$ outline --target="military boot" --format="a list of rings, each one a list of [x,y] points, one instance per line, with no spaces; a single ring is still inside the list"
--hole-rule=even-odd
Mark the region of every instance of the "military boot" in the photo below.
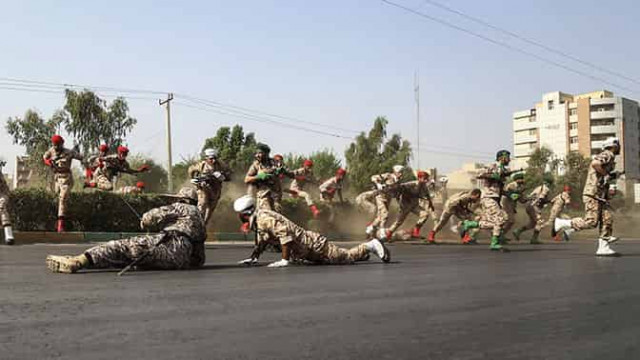
[[[514,237],[516,241],[520,241],[520,236],[524,230],[521,228],[519,228],[513,231],[513,233]]]
[[[530,244],[543,244],[538,240],[539,236],[539,232],[540,233],[538,230],[534,230],[534,231],[530,240]]]
[[[58,273],[66,273],[68,274],[77,272],[79,269],[86,268],[89,264],[89,259],[84,254],[77,256],[61,256],[51,255],[47,256],[46,260],[47,266],[51,272]]]

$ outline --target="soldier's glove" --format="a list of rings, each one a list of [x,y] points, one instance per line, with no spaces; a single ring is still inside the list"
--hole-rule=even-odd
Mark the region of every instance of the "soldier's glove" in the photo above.
[[[238,262],[238,264],[251,266],[252,265],[257,265],[258,263],[258,259],[256,258],[247,258],[249,259],[245,259]]]
[[[520,194],[516,193],[513,193],[509,194],[510,199],[514,201],[516,201],[520,198]]]
[[[263,172],[261,172],[257,174],[256,178],[261,181],[263,181],[271,179],[273,176],[272,174]]]
[[[213,176],[217,179],[222,182],[223,181],[226,179],[224,175],[220,172],[219,171],[215,171],[214,173],[213,171]]]
[[[51,167],[53,166],[53,163],[51,159],[45,159],[43,160],[45,165]]]
[[[274,262],[268,265],[267,267],[272,268],[277,268],[286,267],[290,265],[290,263],[289,261],[285,259],[281,259],[281,260]]]

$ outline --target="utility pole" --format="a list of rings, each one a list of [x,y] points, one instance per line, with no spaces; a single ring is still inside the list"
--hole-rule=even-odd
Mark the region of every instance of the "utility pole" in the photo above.
[[[419,86],[418,73],[417,69],[414,74],[414,90],[415,98],[416,122],[417,126],[416,139],[417,150],[416,161],[416,170],[420,168],[420,97],[419,93],[420,89]]]
[[[167,136],[166,140],[167,140],[168,163],[168,191],[171,192],[173,191],[172,168],[172,162],[171,131],[171,124],[170,101],[174,99],[173,93],[169,93],[166,100],[159,100],[159,105],[161,106],[166,104],[166,122]]]

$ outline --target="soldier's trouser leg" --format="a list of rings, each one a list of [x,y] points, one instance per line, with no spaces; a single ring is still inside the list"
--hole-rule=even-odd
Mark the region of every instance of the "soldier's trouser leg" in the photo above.
[[[452,214],[449,210],[444,210],[439,219],[434,226],[433,230],[436,234],[437,233],[446,225],[450,218],[451,218]]]
[[[217,206],[221,196],[221,187],[213,187],[211,190],[211,195],[209,199],[209,212],[205,221],[209,222],[208,221],[214,212]]]
[[[282,193],[280,192],[273,192],[272,190],[271,195],[271,202],[273,205],[273,209],[275,212],[282,213]]]
[[[198,209],[205,221],[206,224],[209,207],[210,192],[211,192],[209,188],[203,187],[198,187],[197,190],[198,201],[197,205]]]
[[[493,198],[482,198],[481,201],[482,213],[479,222],[479,229],[488,229],[492,230],[492,236],[500,236],[507,221],[507,214],[500,206],[497,199]]]
[[[312,199],[310,194],[309,193],[304,191],[298,190],[297,193],[297,195],[303,198],[308,206],[310,206],[314,204],[313,199]]]
[[[0,196],[0,220],[1,224],[3,227],[7,226],[11,226],[11,221],[9,211],[9,199],[7,194],[3,194],[1,195]]]
[[[56,191],[59,197],[58,208],[58,217],[61,218],[65,217],[66,212],[66,208],[71,190],[73,186],[73,179],[70,174],[69,175],[56,178]]]
[[[274,206],[273,201],[270,190],[259,190],[256,195],[257,207],[258,209],[269,210],[274,210]]]
[[[372,225],[377,227],[384,228],[387,222],[389,216],[389,212],[388,207],[389,209],[390,200],[388,196],[383,194],[380,194],[375,197],[377,211],[377,215]]]
[[[96,177],[96,187],[101,190],[108,191],[112,191],[113,189],[113,185],[111,181],[105,176],[101,174],[97,176]]]
[[[359,208],[365,211],[370,214],[376,214],[376,208],[373,193],[373,191],[368,191],[358,195],[355,200],[355,202]]]
[[[146,253],[166,235],[162,234],[157,234],[153,235],[144,235],[118,240],[113,240],[101,245],[96,246],[85,251],[85,255],[90,259],[90,268],[121,268],[127,266],[133,261]],[[176,239],[171,239],[165,243],[155,247],[153,251],[140,262],[139,266],[143,268],[156,269],[182,269],[190,267],[191,263],[192,244],[188,240]]]
[[[544,226],[545,222],[542,215],[542,209],[534,206],[532,208],[532,213],[528,215],[531,217],[533,216],[534,217],[530,220],[535,220],[535,223],[534,230],[540,232]]]
[[[550,211],[550,213],[548,219],[541,227],[552,226],[556,218],[560,216],[562,211],[562,207],[561,206],[557,206],[553,205]]]
[[[432,213],[430,209],[420,207],[418,211],[418,208],[414,208],[413,211],[418,217],[418,219],[415,226],[416,228],[420,228],[425,224],[428,219],[430,214]]]
[[[399,213],[396,219],[393,224],[392,224],[388,230],[392,233],[394,232],[403,224],[407,217],[414,209],[417,204],[409,202],[402,202],[400,206]]]
[[[595,228],[598,224],[598,212],[600,211],[600,207],[603,207],[602,212],[602,229],[600,233],[600,237],[606,237],[611,235],[613,226],[613,218],[610,209],[597,200],[587,196],[583,196],[583,200],[585,209],[585,214],[583,218],[575,218],[571,220],[572,226],[575,230],[582,230]]]
[[[520,232],[530,230],[535,228],[540,218],[540,215],[536,207],[531,204],[527,204],[526,208],[526,212],[528,217],[528,223],[520,228]]]
[[[504,225],[503,226],[503,230],[505,234],[512,228],[515,223],[515,213],[516,215],[515,209],[516,205],[511,203],[512,202],[507,202],[503,204],[503,209],[507,217],[506,216],[506,221]]]
[[[326,262],[333,264],[351,264],[357,261],[365,260],[368,254],[368,251],[365,244],[360,244],[355,247],[348,249],[341,248],[330,242],[327,242],[323,252],[323,256]]]

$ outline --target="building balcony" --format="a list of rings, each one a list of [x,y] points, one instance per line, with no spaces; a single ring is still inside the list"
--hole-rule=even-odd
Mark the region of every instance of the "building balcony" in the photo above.
[[[578,143],[574,143],[569,145],[569,150],[572,151],[578,151],[579,149],[579,145]]]
[[[605,119],[616,118],[618,115],[617,111],[613,110],[611,111],[593,111],[590,113],[590,117],[592,120],[601,119]]]
[[[520,135],[516,134],[515,136],[514,134],[514,142],[517,146],[517,144],[527,143],[538,142],[537,135],[530,135],[528,134],[524,135]]]
[[[514,132],[517,131],[533,129],[537,129],[538,127],[538,123],[536,122],[530,122],[527,120],[525,121],[519,120],[513,122],[513,128]]]
[[[613,134],[617,133],[618,128],[614,125],[605,125],[601,126],[591,126],[590,129],[591,134]]]
[[[535,148],[516,148],[514,151],[514,156],[517,157],[526,157],[531,155],[537,148],[538,147],[533,147]]]
[[[576,129],[570,129],[569,132],[569,136],[571,137],[578,136],[578,130]]]

